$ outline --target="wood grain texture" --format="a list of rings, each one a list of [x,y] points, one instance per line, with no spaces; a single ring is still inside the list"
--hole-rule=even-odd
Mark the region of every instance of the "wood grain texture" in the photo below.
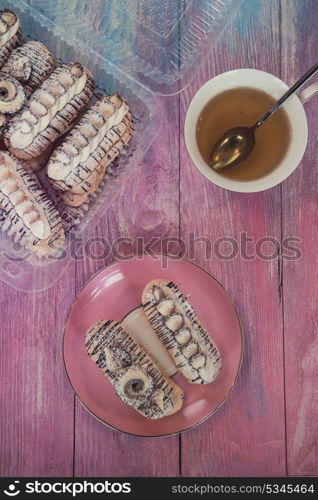
[[[305,104],[309,127],[309,140],[307,150],[300,166],[288,180],[282,184],[283,202],[282,209],[283,233],[284,237],[296,237],[301,239],[299,246],[302,252],[302,258],[295,261],[285,261],[283,272],[284,310],[286,405],[288,474],[293,475],[318,475],[318,338],[317,334],[318,314],[317,296],[318,266],[317,248],[318,244],[317,177],[317,154],[318,142],[317,137],[318,121],[317,97]],[[293,2],[282,0],[282,77],[288,83],[293,82],[317,61],[318,47],[317,31],[318,5],[315,0]]]
[[[62,340],[63,326],[68,308],[74,296],[74,268],[72,264],[61,279],[46,292],[26,293],[17,291],[0,282],[1,337],[0,350],[0,378],[1,382],[0,401],[0,476],[72,476],[73,464],[73,394],[66,376],[62,359]]]
[[[167,236],[178,236],[179,220],[179,208],[178,185],[179,181],[178,134],[170,134],[167,128],[163,127],[159,138],[149,150],[133,181],[128,181],[122,190],[108,213],[96,229],[95,236],[106,237],[113,249],[113,254],[106,259],[98,262],[88,259],[79,263],[77,267],[77,289],[92,274],[117,258],[127,257],[142,251],[141,238],[146,245],[155,236],[158,240]],[[179,458],[178,437],[161,438],[160,440],[151,438],[136,438],[113,431],[96,421],[76,401],[75,425],[75,476],[175,476],[179,474]],[[179,97],[165,99],[163,122],[172,121],[178,131]],[[155,251],[160,251],[160,241],[150,247]],[[126,238],[125,242],[117,238]]]
[[[248,246],[248,253],[253,256],[257,239],[270,236],[280,240],[280,211],[281,201],[279,188],[256,194],[237,194],[219,188],[208,181],[195,169],[187,155],[180,127],[181,152],[181,235],[186,239],[190,230],[212,241],[212,257],[205,258],[203,248],[198,245],[194,252],[195,261],[203,265],[223,283],[236,303],[241,317],[245,342],[245,351],[241,374],[236,388],[222,408],[205,424],[182,436],[182,475],[187,476],[272,476],[285,474],[285,447],[282,313],[279,292],[279,260],[245,259],[240,255],[231,260],[222,259],[217,250],[217,238],[230,237],[239,242],[243,232],[255,241]],[[279,18],[279,2],[254,1],[245,3],[239,17],[228,30],[205,63],[196,74],[195,79],[181,96],[181,124],[189,103],[196,90],[208,79],[219,73],[238,67],[255,67],[280,75],[279,50],[280,46],[279,27],[276,23]],[[230,254],[233,249],[233,242],[220,247],[223,254]]]

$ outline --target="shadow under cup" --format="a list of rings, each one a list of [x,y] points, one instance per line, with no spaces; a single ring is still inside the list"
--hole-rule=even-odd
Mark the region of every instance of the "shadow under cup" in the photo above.
[[[259,141],[256,140],[255,149],[249,158],[245,160],[246,165],[242,164],[228,169],[222,173],[213,170],[207,163],[209,152],[209,136],[213,145],[227,129],[238,125],[249,126],[256,122],[268,108],[286,92],[288,86],[278,78],[270,74],[259,70],[245,69],[240,69],[221,74],[209,81],[196,93],[189,106],[185,121],[185,140],[188,152],[193,162],[203,175],[217,185],[226,189],[239,192],[255,192],[268,189],[278,184],[288,177],[298,165],[304,153],[307,143],[308,131],[306,115],[300,99],[296,96],[292,96],[284,105],[275,130],[273,126],[274,122],[263,125],[264,129],[256,132],[259,136]],[[201,138],[197,133],[197,129],[203,119],[207,120],[210,111],[211,124],[212,128],[206,127],[202,123]],[[248,101],[255,104],[252,115],[247,105]],[[235,122],[231,123],[231,119],[236,120],[239,113],[240,123]],[[267,152],[267,141],[272,147],[272,151]],[[262,102],[257,102],[256,96],[263,97]],[[222,105],[226,111],[222,115]],[[251,173],[251,169],[255,169],[255,174]],[[266,165],[266,159],[270,160]],[[234,105],[237,109],[233,110]]]

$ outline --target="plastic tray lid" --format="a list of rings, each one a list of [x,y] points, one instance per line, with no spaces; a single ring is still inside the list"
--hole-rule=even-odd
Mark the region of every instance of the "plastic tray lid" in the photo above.
[[[225,28],[237,12],[243,0],[20,0],[34,10],[32,15],[45,17],[48,28],[67,32],[67,36],[78,44],[84,44],[117,67],[121,71],[155,93],[161,95],[172,95],[181,91],[188,83],[198,63],[217,41]]]

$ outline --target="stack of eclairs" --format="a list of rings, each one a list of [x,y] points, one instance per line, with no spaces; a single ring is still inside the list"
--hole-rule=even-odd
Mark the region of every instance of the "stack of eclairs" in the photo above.
[[[56,65],[48,48],[39,41],[23,41],[19,19],[15,13],[5,8],[0,14],[0,211],[1,229],[38,257],[43,257],[53,254],[65,244],[65,237],[61,215],[38,176],[38,168],[45,168],[45,178],[65,207],[81,207],[97,189],[104,177],[108,166],[120,155],[132,136],[133,130],[132,116],[127,102],[118,94],[106,95],[95,99],[95,84],[93,74],[79,62],[69,62]]]

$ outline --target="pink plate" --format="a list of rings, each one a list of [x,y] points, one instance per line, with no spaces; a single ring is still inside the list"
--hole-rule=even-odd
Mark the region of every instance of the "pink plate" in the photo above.
[[[77,396],[86,409],[102,422],[116,429],[129,434],[144,436],[160,436],[174,434],[188,429],[205,420],[225,401],[235,382],[241,365],[243,343],[240,322],[238,316],[231,300],[223,288],[211,275],[201,268],[185,260],[163,257],[141,256],[114,263],[103,269],[88,281],[73,303],[66,323],[63,344],[65,367],[72,386]],[[188,297],[202,323],[211,334],[221,353],[222,359],[222,370],[214,382],[204,386],[188,383],[180,374],[174,375],[173,380],[180,385],[185,394],[183,408],[174,415],[158,420],[148,420],[132,408],[123,403],[116,394],[112,385],[86,353],[84,342],[84,334],[92,324],[102,319],[109,319],[120,321],[133,309],[140,306],[142,290],[149,281],[156,278],[165,278],[174,281]]]

